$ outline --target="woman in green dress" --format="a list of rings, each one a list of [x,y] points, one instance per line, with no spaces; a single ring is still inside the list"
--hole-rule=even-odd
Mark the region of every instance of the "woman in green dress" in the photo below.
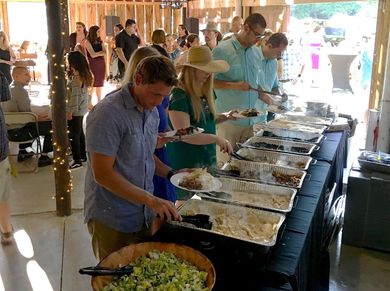
[[[229,70],[229,66],[227,62],[220,60],[212,60],[212,56],[210,50],[206,47],[191,47],[188,53],[187,60],[183,65],[182,71],[179,76],[179,86],[173,89],[170,96],[169,117],[172,128],[177,130],[191,126],[199,127],[204,129],[203,133],[198,134],[186,137],[180,141],[167,144],[171,165],[175,169],[216,166],[216,145],[218,145],[221,151],[230,154],[233,150],[229,141],[221,137],[216,135],[216,123],[222,122],[235,119],[232,115],[233,111],[227,113],[217,114],[214,103],[213,84],[213,73],[221,72],[225,72]]]

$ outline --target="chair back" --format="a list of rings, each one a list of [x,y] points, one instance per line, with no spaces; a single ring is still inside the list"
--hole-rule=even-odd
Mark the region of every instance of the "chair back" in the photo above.
[[[38,123],[38,119],[37,115],[31,112],[4,112],[5,122],[7,126],[17,125],[21,125],[26,124],[32,122],[36,123],[37,121]]]

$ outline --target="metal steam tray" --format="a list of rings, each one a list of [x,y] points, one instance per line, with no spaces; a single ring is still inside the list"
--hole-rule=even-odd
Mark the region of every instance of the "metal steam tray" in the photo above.
[[[264,150],[249,148],[245,148],[238,149],[237,154],[243,157],[254,162],[258,162],[272,164],[279,166],[289,167],[294,168],[301,170],[307,170],[311,164],[314,164],[318,161],[311,157],[307,156],[292,154],[283,153]]]
[[[204,214],[209,215],[213,225],[211,230],[199,228],[191,224],[180,222],[170,222],[173,224],[203,232],[210,232],[224,237],[228,237],[268,247],[275,245],[279,229],[285,219],[285,215],[280,213],[270,212],[263,210],[205,200],[189,199],[180,207],[179,212],[182,215]]]
[[[223,174],[226,173],[226,176],[232,176],[241,179],[260,182],[282,186],[285,186],[295,188],[301,188],[301,187],[306,176],[306,172],[297,169],[278,166],[269,164],[246,161],[238,160],[232,160],[224,164],[219,174]],[[288,180],[282,181],[284,179],[277,179],[276,175],[282,175]]]
[[[319,146],[315,144],[298,142],[282,140],[256,136],[254,136],[242,144],[243,147],[266,150],[296,154],[305,155],[311,155],[314,150],[318,150]]]
[[[314,133],[312,132],[295,130],[279,128],[275,128],[271,127],[266,124],[265,124],[261,126],[263,127],[263,129],[257,132],[255,136],[261,136],[279,139],[296,141],[300,142],[311,143],[319,144],[323,139],[324,137],[325,136],[319,133]]]
[[[327,128],[327,126],[311,124],[303,124],[294,122],[290,122],[286,120],[276,119],[275,119],[266,124],[270,127],[286,129],[300,131],[305,131],[309,132],[322,134]]]
[[[204,199],[207,199],[217,201],[223,201],[229,203],[275,211],[286,213],[291,211],[297,191],[296,189],[278,186],[257,183],[246,181],[227,178],[218,178],[222,183],[222,187],[218,190],[230,194],[232,198],[209,197],[211,196],[200,193],[196,194]]]
[[[292,123],[311,124],[318,125],[329,126],[332,124],[333,120],[330,118],[312,116],[300,115],[299,115],[287,113],[286,114],[282,114],[277,117],[277,119],[279,119],[287,121]]]

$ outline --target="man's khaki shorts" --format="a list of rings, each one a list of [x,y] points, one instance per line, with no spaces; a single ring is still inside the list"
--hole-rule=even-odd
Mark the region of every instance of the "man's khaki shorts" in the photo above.
[[[10,186],[10,166],[8,161],[8,157],[6,159],[0,162],[0,203],[5,202],[9,200]]]

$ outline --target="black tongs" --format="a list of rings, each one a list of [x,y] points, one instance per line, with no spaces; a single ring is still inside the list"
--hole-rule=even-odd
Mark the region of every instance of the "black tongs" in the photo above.
[[[133,271],[133,267],[129,265],[126,265],[126,266],[114,269],[100,266],[93,266],[79,269],[79,273],[83,275],[98,276],[115,276],[120,277],[126,275],[130,275]]]
[[[182,222],[189,223],[195,225],[196,227],[211,230],[212,228],[212,221],[210,220],[210,216],[205,214],[196,214],[194,215],[181,215],[182,218]]]

